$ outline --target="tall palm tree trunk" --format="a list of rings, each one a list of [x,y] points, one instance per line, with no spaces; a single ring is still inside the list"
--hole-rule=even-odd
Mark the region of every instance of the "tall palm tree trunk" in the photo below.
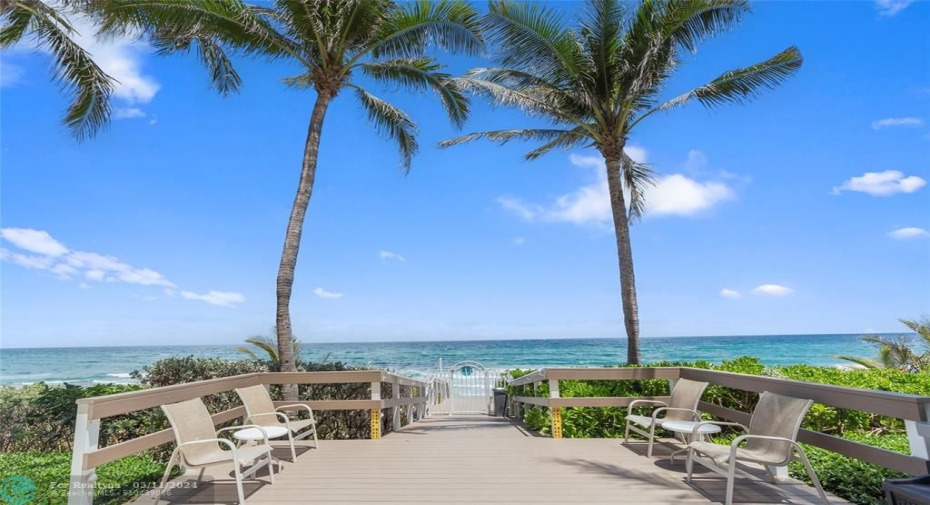
[[[605,155],[609,191],[616,238],[619,263],[622,309],[628,342],[627,364],[640,364],[639,330],[638,307],[635,282],[628,212],[626,207],[621,176],[621,161],[619,156]]]
[[[311,117],[306,140],[301,172],[297,192],[287,226],[285,242],[280,262],[276,286],[277,303],[276,320],[278,353],[280,360],[280,371],[285,372],[297,371],[293,347],[293,339],[289,307],[303,225],[311,196],[314,182],[323,123],[328,106],[334,96],[332,92],[321,90],[318,94]],[[283,385],[285,401],[293,401],[297,399],[298,391],[296,384]]]

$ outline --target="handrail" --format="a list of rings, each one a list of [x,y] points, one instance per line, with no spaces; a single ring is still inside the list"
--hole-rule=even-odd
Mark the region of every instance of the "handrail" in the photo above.
[[[776,378],[686,367],[622,367],[618,368],[555,368],[541,369],[511,381],[510,386],[523,387],[549,381],[549,397],[515,395],[511,398],[516,414],[527,404],[552,409],[553,438],[561,438],[561,409],[568,407],[625,407],[632,401],[638,399],[667,399],[667,397],[580,397],[562,398],[559,391],[559,380],[622,380],[667,379],[673,382],[680,378],[707,382],[713,385],[745,391],[760,393],[764,391],[813,400],[817,403],[842,409],[861,411],[904,420],[911,448],[911,455],[894,452],[826,434],[802,429],[798,437],[799,441],[867,462],[913,475],[928,473],[930,467],[930,397]],[[701,402],[702,411],[730,421],[748,423],[751,414]]]
[[[259,385],[286,384],[346,384],[361,383],[370,385],[370,399],[340,400],[299,400],[316,410],[365,410],[371,412],[372,439],[380,438],[383,409],[393,409],[393,426],[395,430],[402,426],[401,408],[407,408],[407,424],[422,418],[433,400],[429,393],[430,385],[425,382],[378,370],[360,371],[314,372],[275,372],[253,373],[77,400],[78,413],[76,418],[71,473],[71,491],[69,495],[69,505],[92,505],[95,467],[174,441],[174,434],[170,428],[98,449],[98,442],[101,419],[149,409],[163,405],[220,393],[230,392],[237,388]],[[245,413],[244,407],[240,406],[211,415],[215,425],[243,417]],[[382,384],[392,384],[392,398],[381,399]],[[401,386],[408,387],[407,396],[401,396]],[[293,402],[275,402],[277,407]],[[416,408],[416,418],[410,410]]]

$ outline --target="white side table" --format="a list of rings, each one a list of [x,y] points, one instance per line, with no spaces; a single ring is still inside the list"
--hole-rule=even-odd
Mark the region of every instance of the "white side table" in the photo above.
[[[233,437],[242,442],[261,442],[265,438],[262,430],[255,428],[247,428],[233,432]],[[269,440],[279,438],[287,435],[288,431],[285,427],[271,426],[262,427],[267,435]]]
[[[675,433],[676,435],[686,446],[685,448],[674,452],[670,455],[670,461],[674,464],[675,455],[687,451],[687,445],[693,441],[694,429],[698,422],[694,421],[667,421],[660,424],[662,428]],[[721,430],[720,426],[712,424],[704,424],[699,429],[697,434],[698,440],[703,440],[705,435],[719,433]]]

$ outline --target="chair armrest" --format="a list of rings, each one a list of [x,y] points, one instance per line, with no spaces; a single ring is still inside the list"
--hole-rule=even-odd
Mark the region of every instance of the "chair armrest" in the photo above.
[[[289,420],[285,414],[278,412],[269,412],[265,413],[256,413],[251,415],[247,417],[246,421],[251,421],[255,417],[260,416],[264,416],[273,415],[286,425],[290,430],[288,422]]]
[[[258,425],[247,424],[245,425],[241,425],[224,428],[216,431],[216,434],[227,431],[237,431],[245,429],[254,428],[258,429],[263,435],[264,443],[267,444],[269,443],[267,432],[264,428]]]
[[[737,449],[742,443],[750,439],[759,439],[786,442],[792,446],[792,448],[798,450],[803,454],[803,450],[797,442],[791,439],[783,437],[768,436],[758,435],[747,434],[736,437],[731,443],[730,456],[730,461],[735,461]],[[784,461],[770,463],[770,464],[789,463],[793,457],[793,453],[789,453]]]
[[[657,417],[659,413],[670,411],[680,411],[689,412],[693,414],[693,419],[700,419],[700,416],[696,410],[680,408],[664,407],[660,407],[662,408],[655,409],[652,414],[654,424],[658,419]]]
[[[630,403],[627,407],[629,412],[634,408],[636,404],[640,403],[647,404],[655,404],[665,406],[669,405],[666,402],[658,400],[652,400],[638,399],[640,400],[635,400]]]
[[[185,446],[206,443],[219,443],[228,447],[232,451],[233,457],[235,459],[236,449],[235,444],[234,444],[228,440],[221,438],[214,438],[210,439],[205,439],[187,442],[176,445],[178,449]]]
[[[732,422],[712,421],[702,421],[695,425],[692,431],[692,435],[695,436],[699,435],[699,429],[704,425],[731,426],[738,427],[744,431],[748,431],[748,428],[746,426],[739,423]]]
[[[309,405],[303,404],[290,404],[288,405],[284,405],[276,408],[275,411],[288,410],[305,409],[309,414],[311,420],[315,420],[314,416],[313,411]]]

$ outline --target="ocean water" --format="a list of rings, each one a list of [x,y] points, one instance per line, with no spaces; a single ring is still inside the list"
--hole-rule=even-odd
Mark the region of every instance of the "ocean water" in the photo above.
[[[451,341],[304,344],[302,358],[317,361],[324,359],[389,370],[413,377],[421,377],[439,368],[441,358],[445,367],[464,360],[473,360],[493,369],[536,368],[548,366],[614,366],[626,360],[625,339],[548,339],[540,340]],[[17,386],[41,381],[57,384],[66,382],[85,385],[97,383],[132,383],[129,373],[162,358],[176,356],[218,357],[232,359],[244,359],[236,350],[237,345],[0,349],[0,384]],[[643,362],[704,360],[715,363],[745,355],[758,357],[767,365],[805,364],[835,366],[846,363],[834,357],[839,354],[871,357],[877,354],[875,347],[860,340],[858,335],[774,335],[766,336],[647,338],[640,340]]]

